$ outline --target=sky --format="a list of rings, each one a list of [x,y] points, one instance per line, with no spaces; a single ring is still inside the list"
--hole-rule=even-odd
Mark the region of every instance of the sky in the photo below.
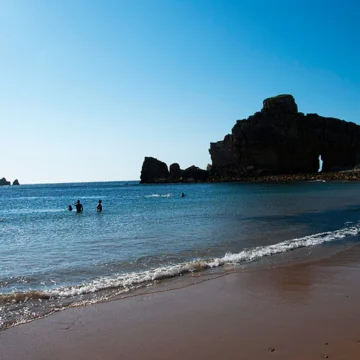
[[[0,0],[0,176],[12,181],[17,178],[21,184],[99,181],[139,180],[144,156],[152,156],[170,165],[176,161],[184,169],[192,165],[204,168],[211,162],[208,150],[211,142],[222,140],[231,130],[237,120],[246,118],[261,109],[264,98],[286,93],[293,95],[300,111],[335,117],[360,124],[360,3],[356,0],[304,0],[300,1],[278,0],[101,0],[96,1],[68,0],[57,1],[39,0]]]

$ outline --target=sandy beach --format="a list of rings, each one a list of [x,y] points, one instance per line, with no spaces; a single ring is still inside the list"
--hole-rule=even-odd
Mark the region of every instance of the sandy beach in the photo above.
[[[54,359],[122,359],[126,360],[143,359],[281,359],[360,359],[360,313],[358,308],[360,300],[359,280],[360,276],[359,256],[360,248],[355,247],[325,260],[276,268],[238,272],[173,290],[147,294],[99,304],[65,310],[40,320],[8,329],[0,334],[0,360],[26,359],[31,360]]]

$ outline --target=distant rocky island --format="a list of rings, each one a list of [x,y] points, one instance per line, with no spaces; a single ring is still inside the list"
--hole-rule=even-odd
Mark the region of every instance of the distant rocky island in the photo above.
[[[6,180],[7,179],[3,177],[3,178],[0,179],[0,186],[11,185],[11,182]],[[20,185],[18,180],[17,179],[13,181],[12,185]]]
[[[304,114],[298,111],[297,105],[292,95],[279,95],[264,100],[262,110],[246,119],[238,120],[232,129],[231,134],[226,135],[222,141],[211,143],[209,151],[212,163],[204,170],[194,166],[182,170],[177,163],[171,164],[169,168],[166,164],[152,157],[145,157],[141,172],[141,183],[207,182],[224,181],[267,181],[322,180],[360,180],[360,150],[360,127],[354,123],[334,118],[323,117],[316,114]],[[320,173],[320,158],[322,162],[322,168]]]

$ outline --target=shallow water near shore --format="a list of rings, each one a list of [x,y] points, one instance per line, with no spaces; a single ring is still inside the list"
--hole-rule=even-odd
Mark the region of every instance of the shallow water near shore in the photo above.
[[[281,184],[246,184],[242,183],[141,185],[137,182],[108,182],[66,184],[7,186],[0,188],[0,329],[39,317],[65,307],[108,299],[123,294],[129,294],[136,289],[146,289],[162,281],[184,275],[204,274],[211,276],[226,271],[258,266],[275,266],[284,262],[305,261],[311,257],[323,257],[356,244],[360,230],[360,190],[357,183],[338,183],[316,182]],[[67,211],[67,207],[78,199],[84,204],[83,214]],[[103,200],[103,213],[95,212],[98,199]],[[179,197],[182,191],[186,197]]]

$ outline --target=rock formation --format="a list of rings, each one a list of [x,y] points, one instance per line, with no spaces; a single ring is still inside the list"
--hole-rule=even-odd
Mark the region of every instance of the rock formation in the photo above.
[[[170,173],[170,177],[173,179],[180,179],[180,178],[182,175],[182,171],[179,164],[178,163],[174,163],[170,165],[169,169]]]
[[[12,185],[11,184],[10,182],[6,180],[7,179],[3,177],[3,178],[0,179],[0,186],[8,185]]]
[[[360,163],[360,127],[354,123],[332,118],[327,118],[314,114],[305,114],[298,112],[297,105],[292,95],[279,95],[263,100],[263,109],[246,119],[237,121],[232,130],[231,134],[226,135],[222,141],[211,143],[209,150],[212,162],[205,170],[192,166],[182,171],[178,163],[170,164],[170,172],[166,164],[156,159],[146,157],[141,172],[141,183],[162,182],[211,181],[224,181],[254,179],[258,178],[281,181],[281,178],[274,178],[273,176],[281,175],[288,180],[295,179],[294,174],[300,174],[298,179],[317,178],[320,165],[320,157],[322,161],[322,173],[328,175],[328,180],[339,179],[356,180],[360,178],[360,171],[345,172],[350,169],[358,168]],[[335,177],[330,173],[339,172]]]
[[[167,165],[163,162],[160,161],[155,158],[151,157],[145,157],[142,167],[140,179],[142,184],[143,183],[166,182],[169,177],[169,171]]]
[[[226,135],[223,141],[210,144],[210,153],[212,161],[211,173],[213,178],[218,178],[223,176],[234,177],[242,174],[251,173],[259,175],[276,174],[315,173],[319,171],[319,155],[323,161],[322,172],[328,172],[349,169],[360,163],[360,126],[353,123],[333,118],[327,118],[314,114],[307,114],[299,113],[293,95],[280,95],[275,97],[264,100],[262,110],[244,120],[238,120],[232,130],[231,134]]]
[[[183,171],[183,178],[187,180],[188,181],[206,181],[206,180],[209,175],[208,171],[200,169],[200,168],[193,165]]]
[[[7,179],[3,177],[3,178],[0,179],[0,186],[9,185],[11,185],[11,182],[6,180]],[[18,180],[17,179],[15,180],[14,181],[12,185],[20,185]]]
[[[187,182],[191,182],[206,181],[208,176],[209,176],[209,172],[201,169],[193,165],[183,171],[178,163],[174,163],[170,165],[170,171],[165,163],[158,160],[152,157],[145,157],[142,167],[140,179],[142,183],[168,183]]]

